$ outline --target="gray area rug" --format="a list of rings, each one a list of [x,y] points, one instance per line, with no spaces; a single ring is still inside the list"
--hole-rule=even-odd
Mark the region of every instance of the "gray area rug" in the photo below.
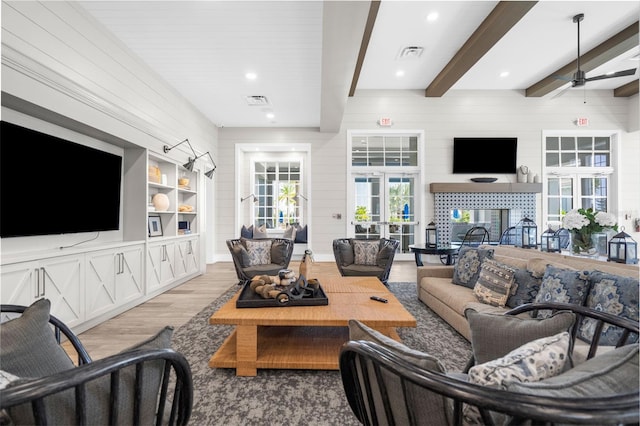
[[[345,396],[339,372],[334,371],[272,370],[258,370],[257,377],[236,377],[234,369],[210,369],[207,364],[210,357],[221,345],[234,327],[208,324],[208,318],[237,292],[240,287],[234,286],[174,332],[172,347],[185,355],[191,366],[194,384],[194,404],[190,424],[198,425],[359,425],[358,421],[352,413]],[[417,320],[417,328],[399,328],[398,332],[406,346],[429,353],[439,358],[449,371],[460,371],[471,355],[470,344],[459,334],[417,299],[416,283],[407,282],[389,283],[390,289],[405,307]]]

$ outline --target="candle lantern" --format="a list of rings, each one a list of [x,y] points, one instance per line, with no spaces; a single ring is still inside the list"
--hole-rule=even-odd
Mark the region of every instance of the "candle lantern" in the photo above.
[[[560,238],[560,234],[549,227],[547,230],[542,233],[541,238],[541,248],[540,246],[541,251],[550,252],[560,252],[561,250]]]
[[[637,242],[629,235],[622,231],[621,232],[612,237],[608,244],[609,251],[608,260],[619,263],[634,264],[638,264],[637,251]]]
[[[537,226],[534,221],[525,217],[516,225],[516,242],[514,246],[524,248],[537,248]]]
[[[428,224],[426,228],[426,232],[425,247],[430,248],[438,248],[438,231],[436,226],[433,221]]]

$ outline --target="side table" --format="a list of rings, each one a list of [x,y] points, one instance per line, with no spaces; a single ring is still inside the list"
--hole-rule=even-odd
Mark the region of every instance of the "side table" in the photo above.
[[[414,253],[417,266],[423,266],[423,263],[421,257],[422,254],[434,255],[438,255],[446,258],[446,265],[453,265],[455,262],[454,256],[458,253],[460,247],[456,246],[453,247],[451,246],[427,247],[423,244],[412,244],[414,245],[409,245],[409,249]]]

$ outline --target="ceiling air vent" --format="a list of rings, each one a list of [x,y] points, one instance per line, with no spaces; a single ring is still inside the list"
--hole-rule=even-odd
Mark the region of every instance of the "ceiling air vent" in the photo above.
[[[402,48],[399,54],[398,58],[401,59],[409,59],[416,58],[420,57],[423,51],[423,47],[415,46],[408,46],[403,48]]]
[[[252,95],[254,96],[246,96],[245,98],[249,106],[258,106],[269,105],[269,102],[266,96],[256,95]]]

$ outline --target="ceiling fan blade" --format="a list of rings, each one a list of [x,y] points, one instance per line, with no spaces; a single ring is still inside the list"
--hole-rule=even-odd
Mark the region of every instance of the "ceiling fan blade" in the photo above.
[[[573,79],[572,77],[560,75],[553,75],[552,77],[558,80],[567,81],[572,81]]]
[[[636,68],[632,69],[630,69],[613,73],[611,74],[607,74],[586,78],[585,81],[592,81],[605,79],[618,77],[634,75],[636,71]]]

